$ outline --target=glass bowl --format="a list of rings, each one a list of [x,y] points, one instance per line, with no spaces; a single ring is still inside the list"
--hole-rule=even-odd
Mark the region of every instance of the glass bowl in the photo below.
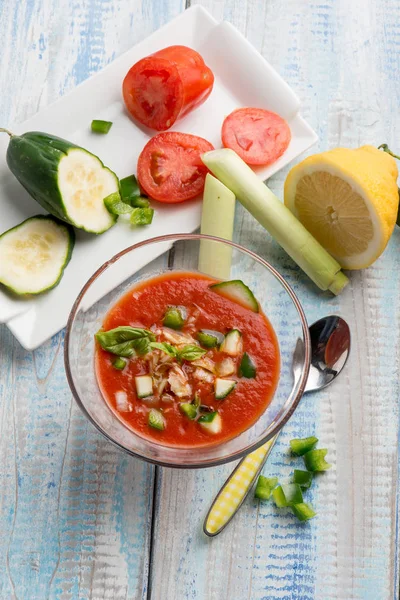
[[[198,234],[176,234],[150,239],[132,246],[119,253],[97,270],[82,289],[73,306],[68,320],[65,341],[65,365],[68,382],[76,400],[85,415],[107,439],[131,455],[162,466],[185,468],[209,467],[235,460],[254,450],[277,434],[293,413],[304,391],[310,365],[310,336],[304,312],[295,294],[279,273],[269,264],[254,253],[234,243],[217,238]],[[279,381],[273,399],[265,411],[254,425],[234,438],[219,444],[189,448],[171,447],[139,436],[120,421],[111,410],[100,392],[94,369],[94,335],[100,328],[105,315],[109,309],[129,288],[142,281],[172,270],[179,271],[204,272],[220,279],[240,279],[250,287],[274,329],[278,340],[281,360]],[[299,344],[303,348],[302,358],[294,373],[292,366],[294,351]],[[231,259],[231,267],[226,270],[227,256]]]

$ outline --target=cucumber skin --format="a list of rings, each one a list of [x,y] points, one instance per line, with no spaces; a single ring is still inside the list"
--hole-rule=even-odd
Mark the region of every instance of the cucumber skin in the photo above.
[[[59,276],[53,284],[37,292],[21,293],[1,281],[0,284],[18,296],[29,297],[38,295],[48,291],[56,287],[60,282],[63,276],[64,271],[71,259],[75,243],[75,231],[70,225],[63,222],[51,215],[37,215],[27,219],[0,235],[0,240],[5,235],[14,230],[18,229],[28,221],[40,219],[50,220],[54,221],[57,225],[66,229],[68,233],[69,238],[68,251],[63,265],[60,270]]]
[[[6,157],[8,167],[20,183],[26,190],[44,209],[57,218],[71,225],[76,225],[69,218],[58,185],[58,165],[61,159],[72,149],[77,149],[92,154],[83,148],[61,138],[43,132],[27,132],[20,136],[12,135],[9,142]],[[114,224],[117,219],[114,215]]]

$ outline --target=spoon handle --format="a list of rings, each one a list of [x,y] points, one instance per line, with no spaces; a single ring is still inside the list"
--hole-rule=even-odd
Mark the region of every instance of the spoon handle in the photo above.
[[[253,452],[244,457],[238,464],[221,488],[209,510],[205,519],[203,527],[204,533],[210,537],[216,536],[227,526],[238,510],[247,496],[255,480],[261,471],[279,434],[279,433],[268,442]]]

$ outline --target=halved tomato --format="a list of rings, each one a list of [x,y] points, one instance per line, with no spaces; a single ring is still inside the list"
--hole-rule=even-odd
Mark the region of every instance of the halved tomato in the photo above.
[[[178,203],[195,197],[203,191],[207,169],[200,158],[203,153],[214,149],[211,143],[200,137],[178,132],[166,132],[158,134],[149,140],[139,156],[137,168],[137,177],[142,188],[150,197],[161,202],[170,203]]]
[[[221,135],[224,146],[233,150],[249,165],[267,165],[276,161],[286,151],[291,139],[290,128],[285,120],[277,114],[264,109],[254,108],[239,108],[226,117],[223,123]]]
[[[169,46],[139,61],[130,69],[123,82],[123,95],[126,106],[132,116],[147,127],[158,130],[164,130],[169,128],[180,118],[204,102],[212,91],[214,79],[213,73],[205,64],[200,54],[191,48],[184,46]]]

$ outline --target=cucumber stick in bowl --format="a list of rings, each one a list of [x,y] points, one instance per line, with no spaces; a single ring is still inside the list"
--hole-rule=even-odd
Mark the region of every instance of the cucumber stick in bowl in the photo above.
[[[73,228],[51,216],[38,215],[27,220],[0,235],[0,283],[18,295],[39,294],[56,286],[62,278],[64,270],[70,260],[74,244],[75,237]]]
[[[2,129],[11,136],[7,151],[7,164],[14,175],[33,198],[52,215],[80,229],[97,234],[105,232],[116,222],[117,217],[109,213],[104,204],[104,198],[115,192],[119,194],[119,181],[115,173],[106,167],[97,156],[70,142],[47,133],[35,132],[28,132],[19,136]]]

